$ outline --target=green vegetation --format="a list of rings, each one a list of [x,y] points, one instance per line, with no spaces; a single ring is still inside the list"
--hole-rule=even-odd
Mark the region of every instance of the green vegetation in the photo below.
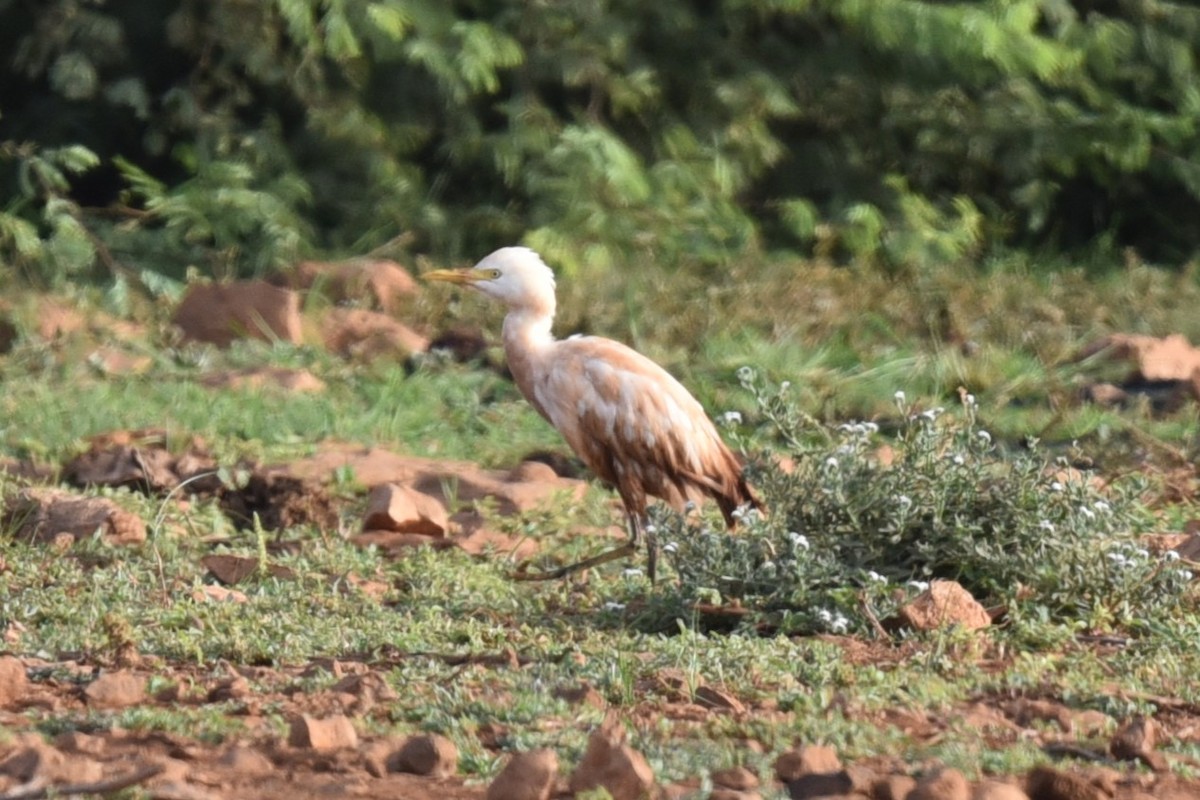
[[[138,0],[5,2],[0,83],[5,127],[0,144],[0,249],[3,260],[46,282],[93,275],[163,291],[191,265],[208,274],[252,274],[312,252],[359,253],[379,248],[430,253],[440,261],[474,258],[500,244],[529,243],[567,270],[620,268],[650,259],[681,267],[723,264],[756,253],[785,251],[866,263],[899,275],[946,262],[965,264],[1008,247],[1067,250],[1113,262],[1129,247],[1156,261],[1177,264],[1193,256],[1200,241],[1188,220],[1200,210],[1200,134],[1195,127],[1200,11],[1180,2],[1109,4],[998,0],[980,3],[730,0],[715,5],[676,0],[647,7],[639,3],[388,0],[273,0],[261,3]]]

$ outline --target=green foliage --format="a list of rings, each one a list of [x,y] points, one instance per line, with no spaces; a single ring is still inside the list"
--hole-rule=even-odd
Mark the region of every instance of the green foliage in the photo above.
[[[443,260],[476,257],[494,246],[523,240],[569,270],[621,266],[652,258],[671,264],[719,264],[766,249],[815,253],[904,273],[974,257],[999,245],[1138,248],[1154,259],[1184,260],[1200,246],[1200,233],[1177,220],[1200,212],[1200,135],[1196,128],[1200,10],[1166,1],[1083,8],[1056,0],[947,3],[917,0],[726,0],[716,6],[684,0],[647,5],[620,0],[437,2],[433,0],[216,0],[53,0],[9,9],[0,39],[0,86],[5,124],[0,162],[0,258],[49,280],[96,275],[160,274],[179,278],[189,264],[211,273],[253,274],[288,263],[311,251],[364,252],[400,237]]]
[[[1147,522],[1134,487],[1111,487],[1103,493],[1082,475],[1068,472],[1064,458],[1051,470],[1034,442],[1005,453],[976,422],[976,399],[966,394],[961,415],[938,408],[917,413],[897,392],[897,406],[904,420],[894,444],[894,461],[885,464],[876,454],[878,426],[868,422],[824,427],[798,411],[785,386],[766,386],[747,368],[742,381],[754,394],[758,410],[796,466],[788,473],[769,460],[758,468],[756,481],[771,512],[765,519],[750,511],[737,537],[674,517],[663,518],[665,549],[680,575],[683,595],[703,599],[735,599],[781,615],[785,628],[807,630],[864,628],[863,603],[886,614],[932,579],[955,579],[982,600],[1007,603],[1014,614],[1033,612],[1058,620],[1079,619],[1096,628],[1141,625],[1178,602],[1192,576],[1166,557],[1151,556],[1133,537]]]

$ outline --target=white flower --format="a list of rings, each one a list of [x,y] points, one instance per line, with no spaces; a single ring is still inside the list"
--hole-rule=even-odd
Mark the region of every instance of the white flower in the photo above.
[[[608,611],[621,611],[625,609],[626,605],[622,603],[611,601],[604,603],[604,609]]]
[[[1058,481],[1053,481],[1050,485],[1050,489],[1055,492],[1061,492],[1065,489],[1062,483]]]
[[[743,420],[741,413],[735,410],[731,410],[724,413],[722,417],[723,422],[727,425],[741,424]]]
[[[776,564],[772,561],[768,560],[761,565],[760,569],[765,572],[772,573],[776,570]]]
[[[675,554],[678,550],[678,543],[673,541],[669,542],[662,547],[662,552],[669,554]]]
[[[837,458],[831,456],[825,460],[825,466],[831,469],[836,469],[839,465]]]
[[[1038,525],[1039,529],[1051,532],[1055,532],[1055,526],[1050,521],[1042,519]]]
[[[1150,554],[1148,550],[1144,548],[1134,548],[1132,553],[1142,559],[1148,559]]]
[[[790,381],[785,380],[781,382],[780,387],[780,391],[785,391],[789,389],[791,385]]]
[[[810,549],[810,544],[806,536],[794,531],[788,533],[788,538],[792,541],[793,545],[802,549],[806,550]]]
[[[826,609],[817,609],[817,615],[820,620],[827,623],[832,621],[832,616],[831,612]]]
[[[1168,562],[1172,562],[1180,560],[1181,556],[1177,551],[1173,550],[1167,550],[1162,555],[1162,559]]]
[[[849,622],[847,618],[839,612],[829,624],[830,630],[834,633],[844,633],[847,629]]]
[[[978,438],[985,442],[990,444],[992,440],[992,436],[987,430],[981,430],[977,432]]]
[[[1083,505],[1079,510],[1080,515],[1090,520],[1095,519],[1096,515],[1094,511],[1087,507]]]
[[[919,592],[925,592],[929,587],[929,583],[924,581],[915,580],[911,580],[906,583],[906,585],[915,589]]]
[[[884,583],[884,584],[888,583],[888,579],[884,576],[874,571],[869,571],[867,576],[869,580],[875,582]]]
[[[1180,570],[1180,574],[1182,578],[1186,581],[1191,581],[1194,576],[1192,572],[1188,570]]]
[[[644,532],[649,535],[657,534],[657,527],[652,523],[647,523],[644,528]]]
[[[1132,562],[1120,553],[1111,552],[1106,554],[1108,559],[1116,566],[1123,568],[1128,567]]]
[[[905,392],[901,390],[898,390],[893,394],[894,400],[897,404],[903,404],[906,400],[906,396]]]
[[[736,372],[738,379],[744,382],[751,380],[755,374],[753,368],[747,365],[738,368]]]
[[[641,576],[643,574],[643,570],[641,568],[633,567],[629,567],[624,569],[623,574],[625,577],[630,578]]]
[[[902,510],[905,510],[912,506],[912,499],[906,495],[900,495],[895,498],[895,502],[900,506]]]
[[[1111,507],[1105,500],[1100,500],[1096,502],[1095,501],[1094,506],[1095,510],[1102,513],[1107,514],[1111,513]]]
[[[975,395],[967,393],[964,397],[964,402],[966,406],[971,407],[975,406],[977,401]]]
[[[872,434],[879,432],[879,427],[876,423],[868,421],[861,424],[867,433]]]
[[[955,454],[952,459],[953,463],[956,465],[961,466],[965,464],[965,458],[960,454]]]

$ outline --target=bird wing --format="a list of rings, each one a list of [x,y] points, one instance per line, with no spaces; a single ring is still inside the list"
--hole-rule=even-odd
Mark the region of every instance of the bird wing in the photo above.
[[[535,402],[589,467],[603,479],[615,484],[625,500],[644,505],[646,493],[659,496],[678,506],[688,499],[699,500],[703,493],[728,493],[739,478],[740,466],[723,442],[701,405],[677,380],[656,363],[620,343],[597,337],[581,337],[556,342],[551,357],[545,360],[532,388]]]

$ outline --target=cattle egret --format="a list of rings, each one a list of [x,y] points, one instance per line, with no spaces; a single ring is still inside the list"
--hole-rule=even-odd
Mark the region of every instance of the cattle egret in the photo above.
[[[491,253],[473,268],[429,271],[423,278],[468,286],[507,305],[502,337],[509,367],[522,394],[533,407],[559,431],[576,454],[599,478],[615,487],[624,505],[630,538],[627,544],[573,565],[531,577],[554,578],[635,553],[644,535],[647,541],[649,578],[654,579],[657,553],[653,529],[646,520],[648,497],[660,498],[680,512],[709,496],[715,500],[730,528],[740,507],[762,508],[745,481],[740,462],[723,441],[698,401],[667,370],[620,342],[593,336],[578,336],[556,341],[551,330],[556,307],[554,274],[535,251],[522,247],[506,247]]]

